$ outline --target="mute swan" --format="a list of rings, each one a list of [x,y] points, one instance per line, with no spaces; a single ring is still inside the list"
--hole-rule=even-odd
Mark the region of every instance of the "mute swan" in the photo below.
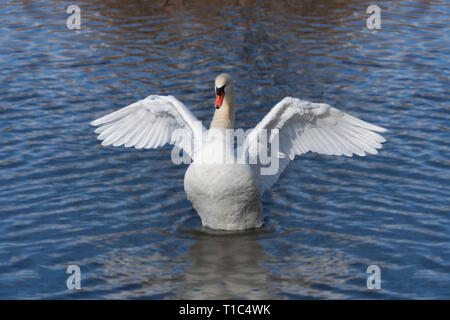
[[[144,99],[91,122],[92,126],[100,126],[95,130],[104,147],[109,145],[151,149],[170,143],[183,150],[192,161],[185,174],[184,186],[187,197],[201,218],[203,226],[215,229],[232,230],[242,230],[261,227],[263,220],[261,195],[273,185],[291,160],[296,156],[310,151],[328,155],[365,156],[366,153],[375,154],[385,140],[378,132],[383,132],[387,129],[363,121],[340,111],[326,104],[312,103],[295,98],[287,97],[277,103],[255,128],[247,135],[240,150],[245,150],[254,160],[260,150],[262,137],[268,135],[268,146],[278,144],[277,156],[278,170],[271,174],[262,175],[263,165],[259,163],[224,162],[224,155],[236,161],[236,149],[228,149],[226,131],[234,127],[235,107],[235,89],[231,76],[221,73],[215,80],[216,99],[214,116],[209,130],[205,129],[183,103],[172,96],[151,95]]]

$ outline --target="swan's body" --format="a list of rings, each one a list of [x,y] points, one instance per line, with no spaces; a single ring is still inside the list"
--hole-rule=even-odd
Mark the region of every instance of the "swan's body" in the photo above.
[[[234,86],[230,75],[222,74],[216,78],[216,109],[210,130],[206,130],[183,104],[172,96],[152,96],[91,122],[93,126],[101,125],[96,131],[103,145],[108,145],[141,148],[154,148],[169,143],[173,144],[184,151],[193,162],[186,171],[184,183],[186,195],[200,216],[204,226],[216,229],[233,230],[242,230],[261,227],[263,219],[261,195],[272,186],[289,163],[296,156],[310,151],[332,155],[363,156],[367,153],[376,154],[385,138],[376,133],[386,130],[348,115],[326,104],[317,104],[288,97],[277,104],[250,133],[241,147],[250,158],[257,158],[262,136],[267,132],[269,145],[274,146],[279,140],[279,151],[277,157],[279,169],[265,176],[263,164],[257,163],[239,162],[234,147],[226,138],[227,130],[233,129],[235,110]]]
[[[218,128],[212,128],[207,133],[200,153],[186,171],[184,183],[185,191],[194,208],[200,216],[204,226],[217,229],[232,230],[241,230],[261,227],[263,218],[261,197],[252,168],[247,164],[238,164],[233,151],[228,156],[229,161],[224,162],[226,146],[225,130]]]

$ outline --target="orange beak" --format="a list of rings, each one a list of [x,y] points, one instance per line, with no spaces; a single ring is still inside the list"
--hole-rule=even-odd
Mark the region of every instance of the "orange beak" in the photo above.
[[[224,97],[224,93],[220,93],[216,94],[215,108],[218,109],[222,106],[223,101]]]

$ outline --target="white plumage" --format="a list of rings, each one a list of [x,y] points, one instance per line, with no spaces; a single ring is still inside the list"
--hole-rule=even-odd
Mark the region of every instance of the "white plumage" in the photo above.
[[[206,130],[184,104],[172,96],[163,96],[153,95],[94,121],[90,124],[98,127],[95,131],[105,147],[109,145],[151,149],[170,143],[184,150],[193,161],[185,174],[185,189],[187,196],[200,216],[204,226],[217,229],[240,230],[261,227],[263,218],[261,200],[261,195],[273,185],[291,160],[296,156],[310,151],[329,155],[364,156],[368,153],[377,154],[385,139],[377,133],[387,131],[385,129],[353,117],[326,104],[315,103],[287,97],[274,106],[271,110],[249,134],[243,147],[247,149],[249,157],[255,157],[262,137],[267,131],[269,147],[278,134],[279,148],[279,170],[273,175],[260,175],[261,164],[252,165],[236,163],[232,164],[224,162],[225,133],[226,129],[232,128],[234,123],[234,85],[230,75],[222,74],[217,77],[215,82],[217,95],[216,109],[210,130]]]
[[[307,101],[303,101],[296,98],[286,97],[273,107],[270,111],[248,136],[248,142],[250,154],[254,153],[256,148],[251,147],[256,144],[263,129],[278,129],[279,135],[279,149],[282,154],[278,174],[263,176],[260,180],[260,188],[262,192],[271,188],[288,164],[296,155],[300,155],[309,151],[329,155],[345,155],[350,157],[354,154],[361,156],[378,153],[377,149],[383,148],[381,144],[385,139],[375,132],[383,132],[387,130],[380,127],[361,120],[340,111],[327,104],[312,103]],[[269,142],[273,140],[274,136],[270,136]]]
[[[151,95],[144,99],[91,122],[92,126],[100,126],[94,131],[99,134],[98,139],[103,140],[102,145],[105,146],[111,145],[116,146],[135,147],[137,150],[143,148],[148,149],[160,147],[168,143],[174,144],[181,148],[192,157],[195,134],[202,133],[205,129],[196,130],[195,126],[198,121],[196,117],[178,100],[172,96],[165,96]],[[185,134],[175,134],[182,131]]]

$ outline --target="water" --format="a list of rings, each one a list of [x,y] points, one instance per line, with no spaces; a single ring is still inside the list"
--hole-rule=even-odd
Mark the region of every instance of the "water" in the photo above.
[[[244,1],[112,1],[76,1],[81,8],[81,31],[67,30],[65,8],[72,3],[56,1],[3,1],[0,5],[0,139],[0,298],[148,298],[153,299],[194,298],[258,298],[281,299],[325,298],[450,298],[449,102],[450,10],[447,1],[381,1],[382,29],[374,32],[366,28],[368,2],[348,1],[260,2],[260,8]],[[150,151],[100,147],[89,121],[152,94],[174,94],[208,125],[213,113],[213,78],[222,71],[232,74],[237,84],[237,127],[252,128],[277,101],[288,95],[331,105],[373,123],[388,128],[386,143],[378,156],[346,158],[307,154],[295,159],[263,201],[266,222],[263,230],[232,234],[214,234],[201,229],[200,221],[183,192],[183,178],[186,167],[172,164],[169,147]],[[82,290],[68,290],[66,268],[73,263],[82,268]],[[366,268],[373,263],[381,267],[381,290],[366,289]]]

